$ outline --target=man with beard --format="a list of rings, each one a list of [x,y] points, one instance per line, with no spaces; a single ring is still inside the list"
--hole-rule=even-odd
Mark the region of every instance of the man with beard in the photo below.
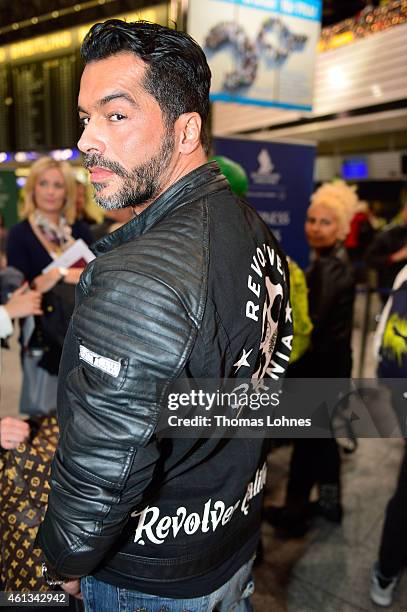
[[[83,43],[82,53],[85,63],[79,94],[79,116],[84,129],[79,144],[100,206],[106,210],[132,207],[135,218],[94,245],[96,259],[87,267],[78,286],[76,309],[65,342],[60,371],[58,414],[62,437],[55,457],[48,510],[38,538],[45,557],[44,572],[50,583],[62,584],[67,591],[85,600],[86,609],[113,612],[124,609],[167,610],[248,610],[252,584],[250,574],[259,534],[266,452],[265,439],[203,438],[193,429],[185,439],[164,437],[159,423],[166,416],[165,391],[174,379],[190,385],[192,379],[252,378],[268,352],[265,376],[281,377],[289,357],[292,335],[285,259],[267,227],[249,205],[233,196],[216,163],[207,163],[210,71],[201,48],[187,35],[152,23],[112,20],[93,26]],[[265,296],[272,304],[276,331],[265,348],[262,344]],[[197,416],[205,409],[197,406]]]

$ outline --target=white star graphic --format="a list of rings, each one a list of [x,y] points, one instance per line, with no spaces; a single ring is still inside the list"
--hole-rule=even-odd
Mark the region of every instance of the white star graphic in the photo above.
[[[288,302],[286,306],[285,317],[285,322],[292,322],[292,318],[291,316],[292,310],[289,303]]]
[[[247,352],[245,351],[247,350],[243,349],[243,353],[240,359],[234,364],[233,365],[237,368],[235,374],[242,366],[249,367],[250,367],[250,364],[247,359],[253,350],[253,349]]]

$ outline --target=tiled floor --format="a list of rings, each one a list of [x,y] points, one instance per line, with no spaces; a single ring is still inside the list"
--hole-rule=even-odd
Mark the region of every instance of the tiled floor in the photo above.
[[[265,561],[256,572],[255,609],[259,611],[287,612],[342,612],[379,610],[369,601],[369,575],[372,564],[376,558],[381,532],[384,509],[395,485],[403,442],[397,439],[361,439],[357,451],[351,455],[343,455],[342,473],[343,477],[343,500],[345,511],[343,525],[335,526],[321,519],[305,537],[297,540],[280,540],[274,537],[273,529],[267,525],[263,525],[263,541],[265,549]],[[266,503],[282,503],[290,449],[284,446],[271,454],[269,465],[268,487]],[[407,574],[400,586],[395,604],[390,610],[396,611],[407,610]]]
[[[379,610],[369,600],[369,572],[377,553],[384,510],[395,484],[403,444],[400,439],[362,439],[356,453],[343,456],[343,499],[345,510],[344,520],[342,526],[333,526],[321,520],[306,537],[296,540],[281,541],[274,537],[273,528],[264,525],[265,562],[256,571],[256,590],[254,602],[256,612],[354,612]],[[0,416],[17,413],[17,401],[21,377],[17,345],[14,338],[11,351],[2,350],[0,380],[1,389],[0,406]],[[289,461],[290,447],[281,447],[271,454],[266,502],[282,504]],[[407,573],[401,582],[396,602],[391,611],[407,611]],[[365,375],[374,375],[374,362],[369,344]],[[355,335],[356,350],[359,348],[360,327],[357,320]]]

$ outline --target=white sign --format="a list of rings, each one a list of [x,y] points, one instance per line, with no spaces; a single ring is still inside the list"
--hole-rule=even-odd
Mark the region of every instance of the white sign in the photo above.
[[[203,48],[212,72],[211,100],[237,102],[311,111],[316,50],[320,34],[321,0],[190,0],[188,14],[188,32]]]

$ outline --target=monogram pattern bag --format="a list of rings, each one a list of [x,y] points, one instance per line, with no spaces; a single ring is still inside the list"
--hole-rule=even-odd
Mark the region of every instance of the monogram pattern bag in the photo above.
[[[45,514],[48,499],[51,462],[58,442],[58,426],[55,416],[46,416],[33,423],[31,439],[12,450],[4,451],[0,455],[0,562],[1,590],[26,592],[33,591],[47,591],[53,588],[47,586],[41,574],[42,553],[40,549],[33,547],[37,532]]]

